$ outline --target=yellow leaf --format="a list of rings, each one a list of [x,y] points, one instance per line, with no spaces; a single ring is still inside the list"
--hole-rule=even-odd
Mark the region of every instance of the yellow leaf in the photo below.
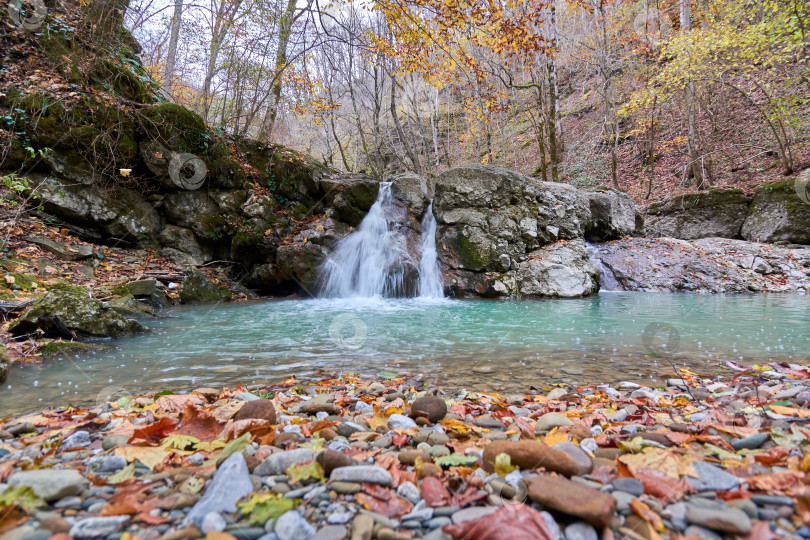
[[[114,448],[114,455],[123,457],[129,462],[136,460],[139,461],[150,469],[152,469],[166,458],[170,452],[160,447],[128,446]]]
[[[108,483],[113,484],[117,484],[133,478],[134,476],[135,463],[133,462],[128,465],[118,472],[112,475],[107,479]]]
[[[119,169],[119,172],[122,177],[128,177],[130,174],[132,170],[133,169],[127,169],[121,168],[123,169]]]
[[[566,433],[561,433],[558,427],[554,427],[548,434],[546,434],[543,441],[546,445],[551,446],[560,442],[564,442],[568,441],[568,437]]]

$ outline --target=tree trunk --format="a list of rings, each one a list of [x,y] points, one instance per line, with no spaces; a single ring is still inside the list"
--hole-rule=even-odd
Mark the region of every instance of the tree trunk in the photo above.
[[[689,162],[696,185],[697,189],[705,189],[706,185],[704,174],[704,164],[703,159],[700,155],[697,144],[697,122],[695,104],[695,97],[694,82],[690,80],[687,84],[685,92],[685,104],[687,112],[687,143]],[[680,20],[681,32],[688,32],[691,28],[690,0],[680,0]]]
[[[419,160],[411,148],[403,129],[396,110],[396,88],[397,88],[395,76],[392,69],[391,78],[392,83],[391,90],[390,109],[397,133],[400,139],[406,153],[413,166],[414,172],[421,175],[422,172]]]
[[[174,11],[171,21],[171,33],[168,46],[167,59],[164,68],[164,89],[170,97],[173,93],[173,80],[175,73],[178,39],[182,20],[183,0],[175,0]]]
[[[549,59],[548,69],[549,93],[548,129],[549,137],[549,155],[551,163],[551,176],[553,182],[559,182],[557,134],[557,81],[556,60],[553,54]],[[556,10],[554,0],[550,1],[550,25],[552,33],[552,38],[556,43]]]
[[[271,101],[260,132],[259,140],[266,141],[270,139],[274,125],[276,121],[282,93],[283,83],[282,73],[287,66],[287,50],[292,28],[297,1],[295,0],[289,0],[279,23],[278,47],[276,55],[274,80],[271,86]]]

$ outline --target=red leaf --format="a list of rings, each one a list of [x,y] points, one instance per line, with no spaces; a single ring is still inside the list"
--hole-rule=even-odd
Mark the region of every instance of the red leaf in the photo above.
[[[451,498],[450,494],[441,481],[433,477],[428,476],[422,479],[421,488],[421,495],[428,506],[433,507],[449,506]]]
[[[210,442],[217,438],[222,429],[222,425],[209,413],[199,408],[189,404],[186,408],[182,415],[182,420],[180,424],[174,432],[176,434],[192,436],[202,441]]]
[[[395,433],[392,438],[393,444],[398,447],[401,447],[409,443],[410,440],[407,434],[401,433]]]
[[[466,540],[501,540],[505,538],[518,539],[553,540],[554,536],[549,530],[540,512],[523,504],[502,507],[493,513],[473,521],[469,521],[454,525],[447,525],[442,528],[443,532],[451,535],[455,538],[462,538]]]
[[[166,437],[172,433],[178,424],[177,420],[167,417],[161,417],[158,421],[139,429],[136,429],[128,442],[132,444],[136,441],[151,443],[155,443]]]

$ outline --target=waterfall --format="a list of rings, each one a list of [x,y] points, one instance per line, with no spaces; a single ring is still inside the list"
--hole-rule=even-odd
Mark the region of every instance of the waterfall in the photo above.
[[[405,270],[403,263],[407,256],[404,250],[404,239],[391,228],[386,214],[393,201],[390,182],[382,182],[380,186],[377,198],[357,230],[339,242],[322,267],[323,287],[321,292],[322,296],[334,298],[365,297],[397,297],[406,295]]]
[[[436,235],[437,223],[433,213],[433,200],[431,199],[421,223],[421,241],[422,249],[419,270],[419,297],[438,298],[443,297],[443,289],[437,256],[436,243]]]
[[[623,290],[622,286],[618,283],[612,270],[601,261],[599,247],[588,242],[586,247],[590,262],[599,271],[600,277],[600,291],[619,291]]]

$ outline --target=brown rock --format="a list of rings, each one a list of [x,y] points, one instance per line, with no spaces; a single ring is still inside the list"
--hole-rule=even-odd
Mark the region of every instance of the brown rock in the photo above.
[[[273,442],[273,445],[280,448],[284,448],[286,444],[291,444],[291,443],[303,440],[303,436],[301,434],[294,432],[290,432],[286,433],[282,433],[276,436]]]
[[[611,473],[615,474],[618,472],[618,468],[616,464],[615,459],[610,459],[595,457],[593,463],[594,469],[605,466],[608,467]]]
[[[333,470],[342,467],[357,465],[362,464],[347,455],[342,453],[327,449],[322,452],[316,457],[316,461],[322,466],[327,476],[329,476]]]
[[[183,528],[168,532],[161,537],[161,540],[174,540],[193,539],[202,537],[202,534],[197,527],[192,526],[188,526]]]
[[[499,454],[504,453],[510,456],[512,465],[524,470],[540,468],[570,476],[578,474],[580,466],[574,459],[564,452],[553,448],[539,441],[521,440],[517,441],[495,441],[485,447],[483,457],[483,464],[486,471],[490,473],[494,472],[495,459]]]
[[[553,448],[564,452],[576,461],[579,466],[579,469],[577,475],[582,476],[590,473],[593,468],[593,460],[586,452],[577,445],[571,442],[565,441],[554,445]]]
[[[47,530],[55,534],[62,533],[68,533],[72,526],[71,524],[64,519],[60,517],[50,517],[52,518],[47,518],[41,521],[39,528],[42,529]]]
[[[173,493],[159,500],[157,506],[160,508],[168,510],[177,510],[193,506],[197,501],[199,497],[195,494],[189,493]]]
[[[250,456],[245,456],[245,459],[248,470],[252,472],[258,465],[262,463],[263,459],[259,458],[255,455]]]
[[[424,463],[419,467],[417,469],[417,479],[420,479],[428,477],[434,477],[439,478],[443,475],[443,471],[441,467],[432,463]]]
[[[336,437],[337,435],[336,431],[332,428],[328,427],[324,428],[318,432],[318,435],[326,441],[330,441]]]
[[[617,502],[615,498],[590,487],[569,480],[560,476],[543,474],[529,480],[528,494],[531,499],[542,506],[570,515],[578,517],[598,528],[604,527],[608,525],[616,510]]]
[[[624,453],[620,449],[613,447],[615,448],[600,448],[595,452],[594,456],[596,457],[613,460],[617,457],[622,455]]]
[[[570,428],[569,433],[570,435],[580,441],[584,439],[591,438],[593,437],[591,430],[583,424],[579,423],[575,423],[575,425]]]
[[[430,455],[426,452],[422,451],[408,450],[401,450],[398,455],[399,462],[405,465],[414,465],[417,459],[421,458],[423,462],[430,462],[431,460]]]
[[[643,432],[639,435],[643,438],[641,439],[652,441],[660,444],[664,446],[669,447],[673,446],[673,442],[663,433],[659,432]]]
[[[218,390],[211,388],[205,387],[203,388],[199,388],[194,390],[191,394],[196,394],[200,395],[206,399],[210,403],[216,401],[219,396],[220,392]]]
[[[272,401],[268,399],[259,399],[246,402],[233,417],[233,421],[237,421],[247,419],[258,419],[267,420],[272,424],[277,424],[276,412]]]
[[[333,403],[315,403],[307,402],[301,407],[301,411],[307,414],[315,414],[319,412],[326,412],[329,414],[340,414],[340,408]]]
[[[443,398],[436,396],[425,396],[414,401],[411,408],[410,416],[413,418],[423,417],[434,423],[441,421],[447,415],[447,406]]]

